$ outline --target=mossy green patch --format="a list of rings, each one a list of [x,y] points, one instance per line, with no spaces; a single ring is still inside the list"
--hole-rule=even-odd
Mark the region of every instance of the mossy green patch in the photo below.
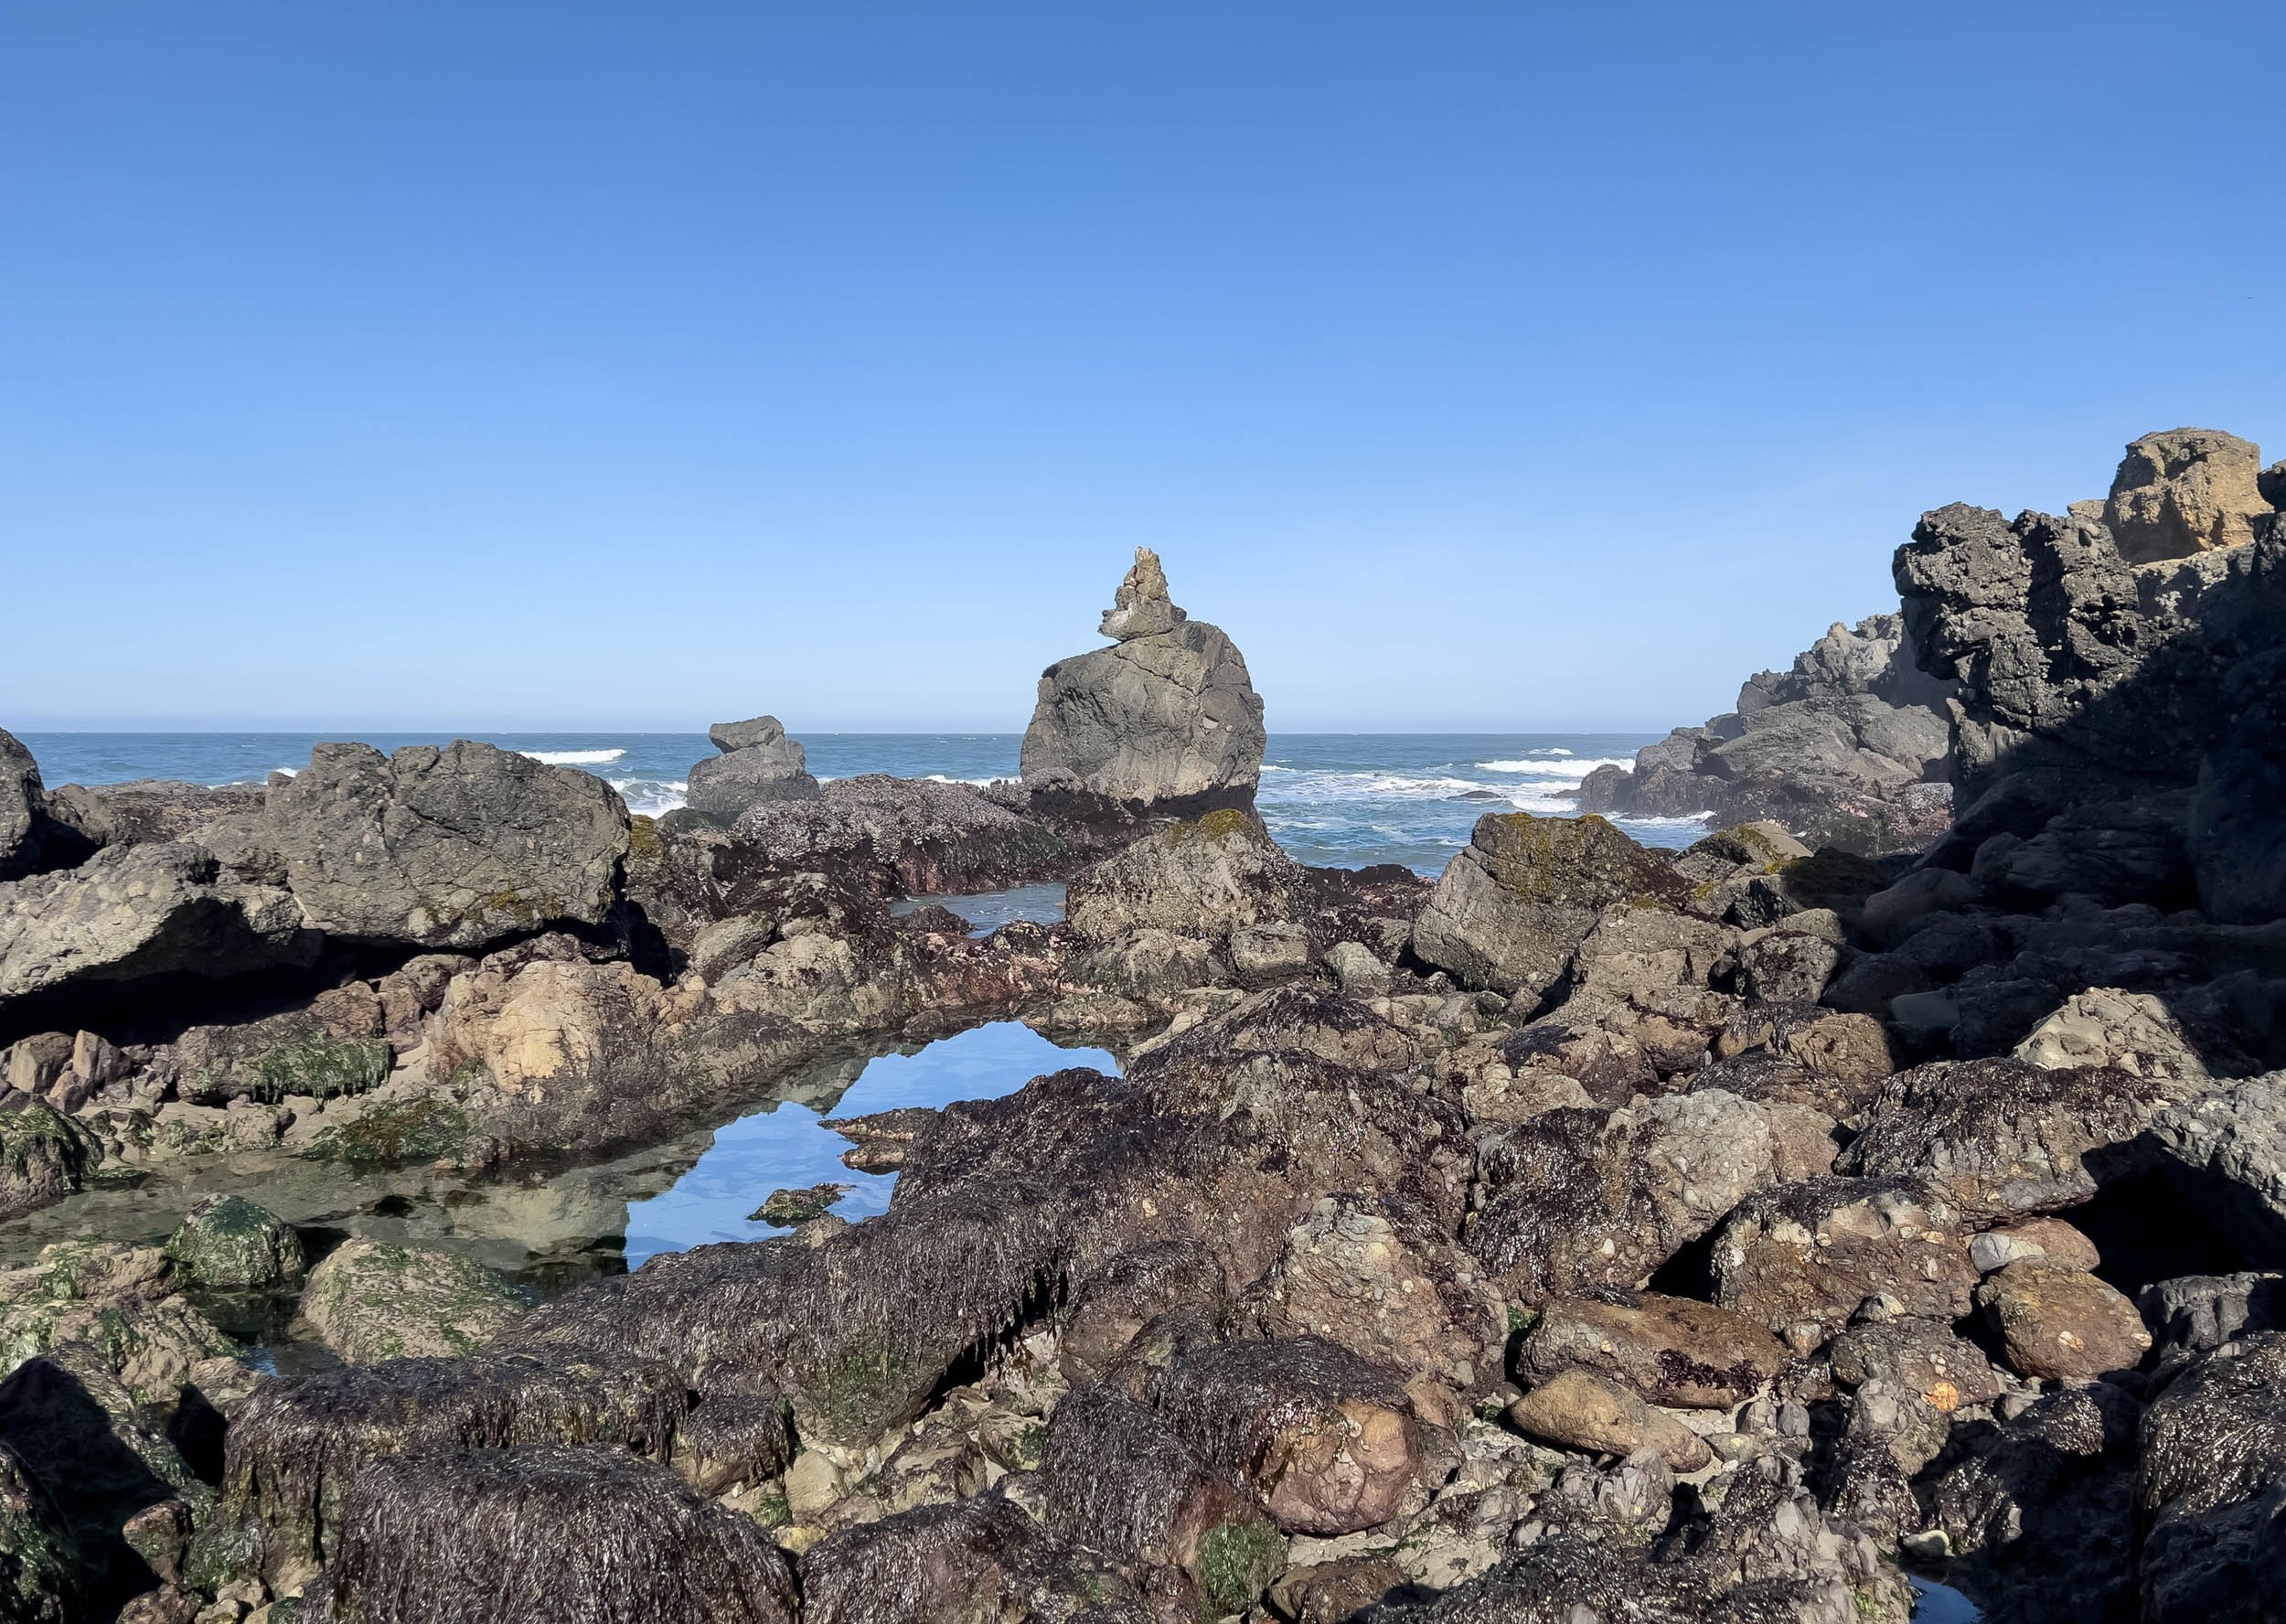
[[[631,860],[641,863],[655,863],[663,856],[664,846],[655,819],[647,815],[637,814],[630,817],[629,838],[629,855]]]
[[[472,1126],[465,1112],[447,1102],[427,1097],[389,1104],[365,1113],[354,1121],[323,1131],[303,1154],[310,1160],[343,1162],[353,1166],[456,1159],[466,1151]]]
[[[907,1394],[911,1373],[909,1359],[876,1338],[866,1338],[827,1370],[814,1394],[813,1413],[829,1437],[851,1438],[875,1434]]]
[[[257,1095],[273,1104],[290,1095],[311,1095],[322,1100],[365,1092],[386,1081],[394,1061],[389,1043],[376,1039],[336,1039],[322,1033],[275,1045],[262,1055],[258,1070]]]
[[[1284,1567],[1287,1544],[1273,1526],[1264,1522],[1225,1522],[1202,1536],[1198,1550],[1198,1576],[1206,1598],[1216,1618],[1240,1612],[1253,1604]]]

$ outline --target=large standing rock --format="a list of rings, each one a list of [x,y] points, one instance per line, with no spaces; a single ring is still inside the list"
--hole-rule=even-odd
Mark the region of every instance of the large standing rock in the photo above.
[[[1021,776],[1027,787],[1052,799],[1072,797],[1187,814],[1252,803],[1266,743],[1262,701],[1253,689],[1240,651],[1219,628],[1190,619],[1170,602],[1157,555],[1141,548],[1100,628],[1116,645],[1055,663],[1041,678],[1038,704],[1021,746]]]
[[[1243,927],[1293,924],[1304,911],[1304,871],[1279,849],[1257,818],[1244,810],[1227,808],[1208,814],[1195,823],[1176,823],[1146,838],[1076,876],[1067,887],[1066,915],[1074,930],[1090,942],[1108,942],[1137,930],[1152,929],[1222,940]]]
[[[776,717],[764,716],[744,721],[715,723],[710,730],[710,740],[722,754],[693,764],[688,775],[688,803],[694,808],[723,822],[733,820],[749,807],[764,801],[815,798],[819,793],[819,784],[807,770],[804,746],[788,737]]]
[[[198,846],[176,842],[103,850],[79,868],[0,884],[0,999],[169,976],[219,978],[311,962],[318,946],[294,896],[274,885],[244,881],[221,868],[212,853]]]
[[[289,885],[311,924],[338,938],[395,946],[470,949],[562,924],[601,924],[611,909],[629,840],[628,813],[610,785],[590,775],[478,743],[461,741],[443,748],[415,745],[388,755],[362,743],[320,744],[306,769],[272,791],[251,839],[282,859]]]
[[[2134,564],[2247,544],[2253,540],[2253,520],[2273,510],[2259,486],[2261,456],[2256,444],[2220,431],[2183,428],[2146,435],[2128,444],[2102,513],[2124,558]]]
[[[1672,869],[1600,817],[1547,818],[1515,813],[1487,815],[1476,823],[1469,846],[1449,862],[1415,927],[1412,951],[1424,961],[1449,971],[1465,985],[1535,998],[1557,979],[1606,907],[1621,903],[1678,910],[1687,902],[1689,887]]]

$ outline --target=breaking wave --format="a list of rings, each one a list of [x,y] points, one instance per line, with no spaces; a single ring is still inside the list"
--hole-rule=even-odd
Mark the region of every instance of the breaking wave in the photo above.
[[[518,753],[544,764],[575,766],[605,764],[618,761],[627,753],[625,748],[601,748],[593,749],[561,751],[527,751]]]

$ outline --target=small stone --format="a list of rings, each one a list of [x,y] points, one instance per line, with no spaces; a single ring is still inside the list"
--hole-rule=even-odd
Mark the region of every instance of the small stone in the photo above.
[[[1655,1450],[1672,1469],[1685,1473],[1708,1465],[1714,1457],[1706,1443],[1675,1418],[1648,1405],[1631,1391],[1608,1378],[1575,1367],[1552,1378],[1509,1406],[1509,1417],[1522,1430],[1562,1446],[1597,1453],[1628,1456],[1645,1447]]]
[[[774,1191],[750,1216],[750,1221],[765,1223],[782,1228],[795,1228],[825,1214],[854,1188],[847,1182],[829,1181],[808,1187]]]
[[[1981,1273],[1990,1274],[2019,1260],[2042,1258],[2089,1272],[2099,1266],[2101,1258],[2092,1240],[2061,1219],[2042,1216],[2027,1219],[1978,1234],[1971,1243],[1971,1258]]]

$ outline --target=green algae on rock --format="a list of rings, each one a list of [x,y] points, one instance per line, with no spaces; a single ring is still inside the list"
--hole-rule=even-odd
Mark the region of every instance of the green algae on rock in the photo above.
[[[392,1245],[352,1237],[312,1269],[300,1313],[330,1349],[353,1363],[424,1355],[466,1355],[486,1348],[513,1328],[523,1316],[526,1305],[506,1277],[460,1255],[437,1249]]]
[[[166,1244],[167,1255],[194,1284],[224,1290],[272,1287],[302,1277],[307,1265],[302,1243],[293,1228],[258,1203],[240,1195],[219,1195],[205,1198],[191,1209]]]

